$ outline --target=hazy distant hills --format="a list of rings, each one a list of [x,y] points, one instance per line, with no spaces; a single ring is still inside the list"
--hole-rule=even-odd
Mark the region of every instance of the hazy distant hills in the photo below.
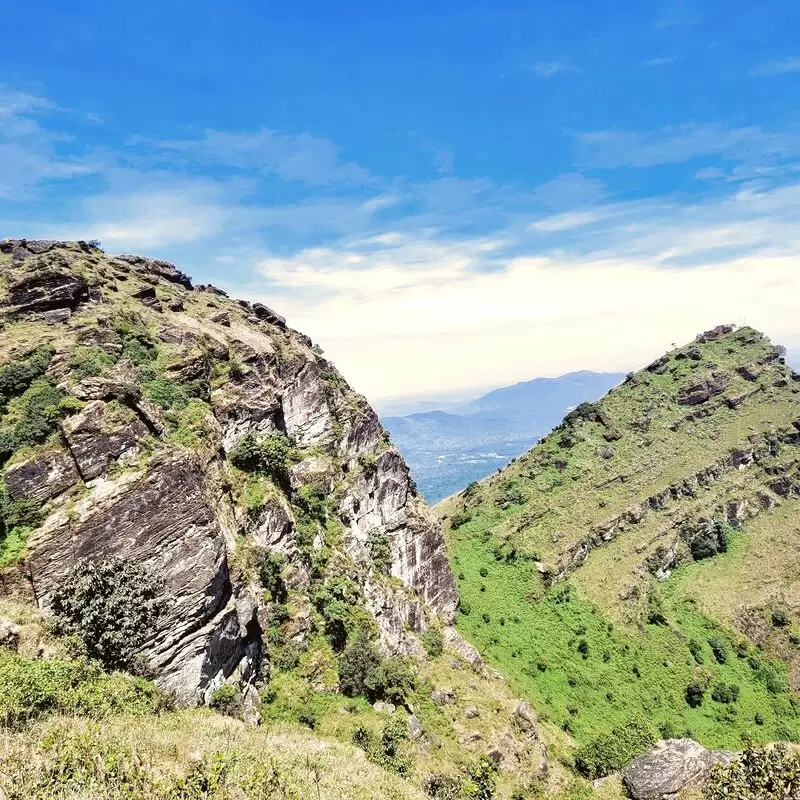
[[[433,503],[502,467],[511,459],[523,453],[558,423],[569,409],[583,402],[597,399],[622,380],[622,374],[581,371],[554,378],[539,378],[494,390],[480,397],[449,407],[448,411],[434,410],[402,416],[385,416],[382,421],[409,464],[420,490],[427,500]]]

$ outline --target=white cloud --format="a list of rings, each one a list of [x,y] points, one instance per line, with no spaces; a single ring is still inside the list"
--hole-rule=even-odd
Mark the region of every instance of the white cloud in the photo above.
[[[485,237],[451,242],[404,237],[366,242],[342,241],[339,246],[307,250],[285,258],[269,257],[258,262],[267,284],[259,292],[295,326],[318,340],[356,387],[374,397],[448,390],[480,383],[498,385],[540,375],[553,375],[580,368],[627,370],[641,365],[676,341],[690,340],[697,332],[722,322],[747,320],[786,344],[800,344],[794,301],[800,291],[800,234],[795,223],[800,204],[800,187],[765,193],[739,193],[707,206],[683,207],[676,204],[615,204],[606,210],[607,227],[593,249],[538,250],[534,239],[515,242],[522,255],[509,255],[507,238]],[[720,248],[725,258],[712,257]]]
[[[750,74],[756,76],[776,75],[796,72],[800,72],[800,57],[788,57],[781,60],[766,63],[751,70]]]
[[[643,61],[643,65],[651,67],[665,66],[676,62],[678,60],[673,57],[658,57]]]

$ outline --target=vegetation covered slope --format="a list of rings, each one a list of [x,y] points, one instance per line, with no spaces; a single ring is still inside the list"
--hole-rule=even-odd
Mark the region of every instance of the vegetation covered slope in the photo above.
[[[710,747],[739,748],[742,740],[800,739],[795,688],[798,683],[798,581],[797,518],[800,483],[800,378],[785,365],[782,351],[753,329],[721,326],[632,375],[599,402],[578,407],[546,439],[499,474],[445,501],[438,509],[448,525],[451,557],[462,599],[458,628],[529,697],[544,717],[571,732],[586,749],[600,735],[640,719],[659,736],[691,735]]]

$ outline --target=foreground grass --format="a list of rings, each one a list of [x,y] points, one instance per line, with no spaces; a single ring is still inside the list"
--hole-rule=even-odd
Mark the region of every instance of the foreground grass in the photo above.
[[[361,751],[287,726],[257,729],[206,711],[186,711],[132,719],[123,716],[106,719],[102,724],[76,718],[54,717],[27,731],[0,736],[0,784],[10,800],[51,800],[55,798],[171,800],[201,798],[271,798],[289,798],[371,800],[380,796],[394,800],[421,800],[423,793],[410,784],[370,763]]]

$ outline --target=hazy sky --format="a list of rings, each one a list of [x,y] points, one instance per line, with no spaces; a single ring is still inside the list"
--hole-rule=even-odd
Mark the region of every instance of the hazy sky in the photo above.
[[[0,3],[0,25],[8,34],[0,51],[0,236],[100,239],[108,252],[136,252],[172,260],[200,281],[211,281],[237,295],[262,299],[319,342],[356,388],[373,398],[497,385],[579,369],[625,371],[723,321],[748,322],[789,346],[800,346],[800,4],[793,0],[684,0],[521,2],[459,0],[384,2],[123,2],[29,0],[24,4]]]

